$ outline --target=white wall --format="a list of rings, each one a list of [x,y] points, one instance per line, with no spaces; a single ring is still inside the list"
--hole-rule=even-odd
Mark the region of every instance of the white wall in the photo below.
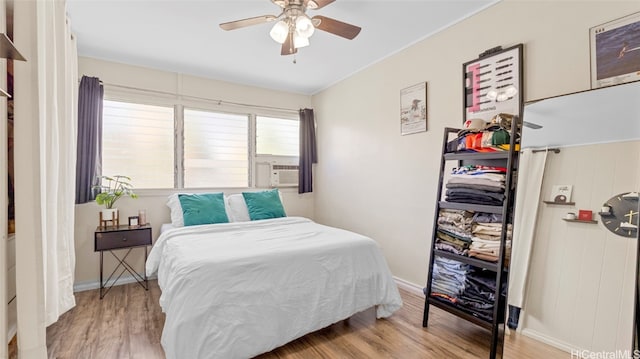
[[[315,180],[315,215],[319,222],[360,232],[379,241],[394,276],[423,287],[426,282],[443,132],[443,128],[460,126],[462,119],[462,64],[475,58],[483,51],[498,45],[509,46],[524,42],[524,94],[526,101],[583,90],[590,89],[589,28],[640,10],[640,1],[527,1],[505,0],[411,47],[364,70],[313,97],[318,123],[318,162]],[[399,90],[422,81],[428,81],[428,132],[405,136],[400,136],[399,107]]]
[[[156,103],[168,100],[172,103],[207,105],[213,109],[232,111],[256,111],[236,106],[219,105],[214,101],[207,102],[206,99],[282,108],[293,111],[311,106],[311,98],[307,96],[228,83],[163,71],[81,57],[79,61],[79,76],[86,75],[100,78],[105,85],[105,95],[115,95],[120,98],[136,99],[152,103]],[[86,204],[76,205],[75,237],[76,259],[75,283],[78,290],[96,288],[99,280],[99,253],[94,252],[94,232],[98,224],[99,208],[94,201]],[[136,191],[139,195],[138,199],[125,198],[118,201],[117,206],[120,211],[120,224],[125,224],[128,216],[137,215],[139,209],[145,209],[152,228],[154,240],[158,237],[161,223],[170,223],[169,210],[166,206],[166,199],[173,190]],[[314,218],[314,193],[299,195],[296,188],[282,188],[284,206],[289,216],[300,216]],[[130,263],[141,270],[143,261],[143,252],[135,249],[130,256]],[[109,274],[117,262],[105,254],[105,275]],[[174,96],[123,89],[122,86],[174,94]],[[240,193],[242,189],[215,189],[210,191],[223,191],[227,193]],[[276,110],[260,109],[261,113]],[[202,100],[196,100],[189,97],[196,97]]]
[[[530,278],[528,283],[525,310],[521,319],[525,333],[569,350],[574,349],[609,352],[618,349],[628,349],[632,336],[634,290],[637,248],[637,239],[615,235],[605,228],[599,215],[593,215],[598,225],[566,222],[561,219],[568,212],[576,213],[581,209],[598,212],[603,203],[616,194],[640,190],[640,141],[633,141],[562,148],[560,154],[548,154],[542,194],[543,199],[550,200],[552,185],[573,184],[572,200],[576,206],[562,206],[541,204],[530,264]]]

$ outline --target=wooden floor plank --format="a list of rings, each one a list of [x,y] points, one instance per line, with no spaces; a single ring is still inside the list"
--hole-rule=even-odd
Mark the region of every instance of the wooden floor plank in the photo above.
[[[258,359],[393,358],[488,358],[489,332],[437,308],[431,308],[429,328],[422,328],[423,297],[401,289],[404,306],[388,319],[376,319],[373,307],[346,320],[300,338],[270,352],[260,355]],[[100,301],[98,290],[76,293],[76,307],[62,316],[58,322],[47,328],[47,342],[49,358],[65,359],[90,358],[129,358],[162,359],[164,354],[160,341],[164,318],[159,305],[160,292],[156,281],[150,281],[150,289],[146,291],[135,283],[115,287]],[[514,334],[505,339],[505,358],[531,359],[536,358],[567,358],[569,354],[526,337]],[[15,342],[9,349],[15,359]]]

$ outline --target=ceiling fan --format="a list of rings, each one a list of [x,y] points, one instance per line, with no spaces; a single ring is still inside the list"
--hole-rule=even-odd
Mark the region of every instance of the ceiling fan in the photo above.
[[[270,32],[270,36],[277,42],[282,44],[281,55],[286,55],[295,54],[298,48],[304,47],[309,45],[309,38],[313,35],[315,28],[350,40],[356,37],[362,29],[360,27],[319,15],[309,17],[306,13],[307,9],[315,10],[320,9],[334,2],[336,0],[271,0],[271,2],[281,7],[282,11],[279,16],[269,15],[265,15],[228,22],[220,24],[220,28],[227,31],[245,27],[264,23],[277,21]]]

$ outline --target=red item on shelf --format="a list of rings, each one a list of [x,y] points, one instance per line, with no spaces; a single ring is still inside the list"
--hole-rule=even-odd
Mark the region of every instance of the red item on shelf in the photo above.
[[[578,219],[578,220],[587,221],[591,221],[593,216],[592,211],[590,210],[579,210]]]

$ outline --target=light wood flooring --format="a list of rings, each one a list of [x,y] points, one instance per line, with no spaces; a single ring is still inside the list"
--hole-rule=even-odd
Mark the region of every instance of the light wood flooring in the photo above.
[[[346,320],[298,339],[269,353],[261,355],[258,359],[287,358],[294,359],[337,358],[488,358],[489,332],[436,308],[431,309],[429,328],[421,327],[423,304],[423,297],[401,289],[404,306],[390,318],[376,321],[373,309],[357,314]],[[136,283],[114,287],[101,301],[97,290],[76,293],[77,306],[47,329],[47,342],[49,358],[119,358],[142,358],[146,359],[165,358],[160,342],[164,318],[158,303],[160,292],[156,281],[151,281],[148,293]],[[569,354],[520,335],[510,335],[505,340],[505,358],[570,358]]]

